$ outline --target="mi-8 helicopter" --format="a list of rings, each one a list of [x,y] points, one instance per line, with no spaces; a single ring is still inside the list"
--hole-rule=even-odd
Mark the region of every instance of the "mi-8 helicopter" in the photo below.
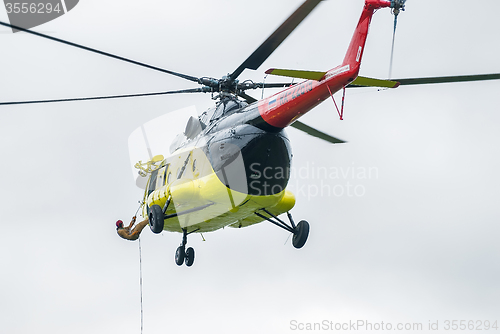
[[[218,104],[198,117],[190,118],[183,134],[179,135],[172,144],[170,157],[156,156],[146,163],[137,165],[141,172],[148,180],[144,200],[143,215],[149,217],[152,231],[158,233],[164,230],[182,232],[183,236],[181,245],[177,248],[175,260],[178,265],[192,265],[194,261],[194,250],[186,247],[188,234],[214,231],[226,226],[241,228],[267,220],[293,234],[292,245],[300,249],[306,242],[310,226],[305,220],[295,224],[290,212],[295,203],[294,195],[286,189],[291,161],[290,144],[284,130],[289,125],[332,143],[343,142],[300,123],[297,119],[337,92],[347,87],[368,86],[394,88],[399,85],[494,79],[499,79],[500,75],[390,80],[376,80],[358,76],[370,22],[375,11],[382,8],[391,8],[396,17],[405,7],[405,0],[366,0],[359,22],[342,64],[328,71],[318,72],[272,69],[266,73],[306,79],[300,83],[267,84],[241,81],[237,79],[245,69],[257,69],[293,30],[321,1],[317,0],[307,0],[246,60],[234,71],[221,79],[203,77],[198,78],[162,69],[36,33],[34,34],[173,75],[201,84],[200,88],[158,93],[165,94],[202,92],[214,94]],[[267,98],[257,101],[245,93],[247,89],[288,87],[282,91]],[[277,217],[285,212],[289,217],[289,225]],[[125,96],[82,98],[85,99],[117,98]],[[76,98],[56,101],[82,100]]]

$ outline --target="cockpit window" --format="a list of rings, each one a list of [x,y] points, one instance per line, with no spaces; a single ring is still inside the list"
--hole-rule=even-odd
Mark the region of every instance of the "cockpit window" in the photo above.
[[[169,149],[170,153],[172,153],[183,145],[187,138],[185,137],[184,133],[181,133],[176,136],[172,142]]]

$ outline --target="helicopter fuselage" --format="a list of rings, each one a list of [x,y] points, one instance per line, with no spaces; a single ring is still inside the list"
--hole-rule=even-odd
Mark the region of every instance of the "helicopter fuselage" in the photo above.
[[[289,141],[284,129],[320,103],[355,80],[358,75],[371,18],[377,8],[390,7],[390,2],[382,0],[366,0],[362,14],[342,64],[325,73],[320,80],[307,80],[287,88],[278,93],[249,105],[238,100],[235,95],[222,95],[216,107],[208,110],[197,119],[191,118],[184,133],[178,137],[171,147],[171,156],[166,159],[158,173],[164,177],[161,181],[152,175],[146,193],[145,215],[152,205],[163,207],[167,217],[169,212],[177,212],[171,218],[166,218],[164,229],[174,231],[211,231],[225,226],[244,227],[264,220],[255,213],[265,209],[275,216],[289,211],[295,205],[295,198],[286,188],[289,180],[292,155]],[[183,212],[188,213],[187,218],[183,218]]]

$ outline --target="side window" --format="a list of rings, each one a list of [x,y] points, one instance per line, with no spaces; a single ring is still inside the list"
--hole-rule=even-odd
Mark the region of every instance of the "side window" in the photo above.
[[[156,186],[157,177],[158,173],[158,170],[152,171],[149,183],[148,191],[147,196],[148,196],[155,190]]]
[[[167,164],[164,171],[163,178],[164,181],[163,184],[164,185],[169,183],[168,176],[170,173],[169,169],[170,165],[171,164]]]
[[[162,167],[164,168],[159,169],[157,176],[156,187],[157,190],[165,184],[165,178],[164,178],[166,167]]]

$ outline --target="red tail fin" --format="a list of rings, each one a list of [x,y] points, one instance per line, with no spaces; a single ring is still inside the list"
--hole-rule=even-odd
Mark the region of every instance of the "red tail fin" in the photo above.
[[[391,6],[391,1],[385,0],[365,0],[365,6],[353,36],[342,66],[349,65],[351,71],[355,71],[356,75],[357,75],[363,54],[370,23],[374,12],[378,9]]]

